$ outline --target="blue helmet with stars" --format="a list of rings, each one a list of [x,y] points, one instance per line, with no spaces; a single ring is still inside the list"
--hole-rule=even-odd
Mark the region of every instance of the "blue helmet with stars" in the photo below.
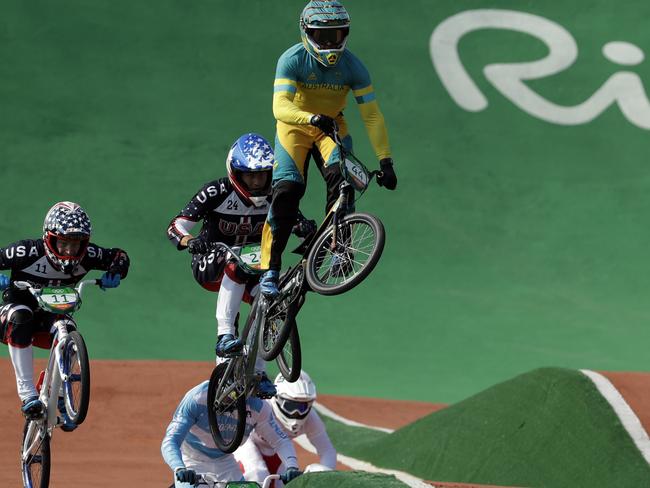
[[[344,50],[349,32],[350,18],[346,10],[341,3],[336,0],[311,0],[304,8],[300,17],[300,25],[302,41],[305,48],[319,63],[326,67],[332,67],[337,64]]]
[[[239,196],[246,202],[258,207],[262,206],[266,202],[271,186],[271,177],[274,161],[274,153],[270,144],[261,134],[249,133],[239,137],[232,146],[228,154],[226,161],[227,170],[229,179]]]
[[[84,209],[74,202],[62,201],[53,205],[46,214],[43,227],[43,238],[46,254],[49,260],[56,269],[68,274],[72,273],[85,255],[92,231],[90,219]]]

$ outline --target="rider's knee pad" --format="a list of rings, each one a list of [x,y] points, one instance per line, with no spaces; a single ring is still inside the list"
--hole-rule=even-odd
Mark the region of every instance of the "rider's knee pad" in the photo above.
[[[224,269],[226,263],[225,258],[225,253],[215,251],[205,255],[194,255],[192,259],[192,270],[193,276],[197,283],[205,289],[209,291],[218,291],[221,283],[221,279]]]
[[[28,307],[19,305],[14,307],[12,311],[8,315],[8,321],[13,323],[17,326],[27,325],[31,324],[33,317],[33,311]]]
[[[3,306],[0,310],[0,340],[4,343],[19,346],[28,346],[31,342],[33,323],[33,313],[31,309],[24,305],[17,305],[10,304]]]

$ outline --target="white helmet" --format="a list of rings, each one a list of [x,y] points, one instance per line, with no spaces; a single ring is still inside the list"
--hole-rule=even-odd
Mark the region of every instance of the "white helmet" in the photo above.
[[[311,410],[312,405],[317,396],[314,383],[306,372],[302,371],[298,380],[292,383],[289,382],[280,374],[276,377],[275,382],[277,393],[272,402],[273,409],[276,417],[285,428],[294,435],[299,434],[306,419]]]

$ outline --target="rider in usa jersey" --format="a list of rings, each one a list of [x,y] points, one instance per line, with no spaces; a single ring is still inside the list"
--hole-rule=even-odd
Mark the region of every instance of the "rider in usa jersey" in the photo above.
[[[107,271],[101,276],[101,287],[106,288],[117,287],[127,275],[130,262],[126,252],[118,248],[104,248],[90,242],[92,227],[87,213],[76,203],[64,201],[54,204],[45,216],[42,238],[20,240],[0,249],[0,270],[11,270],[10,278],[0,273],[0,289],[5,289],[2,306],[0,306],[0,341],[8,345],[11,360],[15,371],[18,394],[22,402],[22,411],[27,418],[36,418],[43,414],[43,405],[34,384],[33,355],[32,345],[48,349],[51,345],[53,325],[60,320],[65,320],[69,330],[75,330],[73,317],[46,312],[38,308],[35,298],[26,290],[11,289],[10,284],[15,281],[28,281],[41,286],[75,286],[91,270]]]
[[[206,290],[219,292],[216,305],[217,335],[216,354],[220,357],[226,357],[241,353],[243,345],[240,339],[236,337],[236,322],[242,300],[250,304],[258,288],[259,276],[245,272],[223,248],[211,249],[211,243],[221,242],[231,247],[260,243],[265,220],[270,206],[271,175],[274,159],[273,148],[261,135],[250,133],[239,137],[232,146],[226,159],[227,176],[207,183],[195,194],[183,209],[170,223],[167,232],[169,238],[178,250],[188,249],[192,254],[191,266],[195,280]],[[274,384],[264,375],[258,389],[259,396],[269,398],[275,394]],[[294,229],[295,235],[306,235],[316,224],[304,219]],[[202,227],[196,237],[191,233],[200,222]],[[259,360],[257,370],[264,371],[263,362]]]

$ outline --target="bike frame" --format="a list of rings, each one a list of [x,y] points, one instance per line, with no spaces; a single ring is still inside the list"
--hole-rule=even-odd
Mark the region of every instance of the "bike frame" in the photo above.
[[[28,430],[24,438],[26,443],[32,440],[31,445],[23,445],[23,449],[21,454],[23,463],[38,448],[40,440],[46,435],[51,436],[54,429],[58,424],[58,418],[56,409],[60,388],[69,378],[63,359],[63,352],[68,334],[67,327],[71,320],[65,316],[54,323],[55,330],[47,366],[44,372],[44,376],[40,391],[39,398],[44,405],[46,414],[43,419],[29,422]],[[27,289],[38,301],[39,291],[28,282],[18,281],[13,284],[20,289]],[[97,280],[83,280],[75,289],[80,299],[82,295],[84,287],[90,284],[97,284]],[[34,429],[39,429],[39,436],[34,436]]]
[[[239,381],[232,385],[226,390],[218,389],[223,393],[215,399],[222,403],[231,393],[235,392],[238,397],[245,393],[249,394],[254,388],[257,382],[253,381],[256,375],[254,370],[258,347],[257,338],[260,323],[257,319],[249,331],[243,349],[243,355],[227,359],[229,363],[222,378],[229,378],[232,371],[235,370],[235,377],[244,379],[242,388]],[[211,252],[220,249],[226,250],[229,254],[229,258],[234,258],[244,270],[252,274],[261,274],[262,271],[251,267],[240,257],[238,247],[233,248],[222,242],[211,243]],[[253,361],[246,361],[252,356]]]
[[[258,344],[258,336],[261,322],[257,316],[245,339],[241,356],[226,359],[228,364],[224,373],[221,379],[221,383],[232,376],[237,379],[226,389],[222,388],[222,384],[220,384],[218,390],[220,394],[216,399],[221,405],[234,392],[237,398],[243,395],[247,398],[253,391],[259,379],[255,371],[255,364],[257,356]],[[262,299],[260,295],[256,300]]]
[[[296,300],[298,309],[302,306],[306,292],[311,290],[305,276],[307,259],[314,246],[326,232],[331,232],[331,246],[332,250],[337,248],[339,240],[339,221],[354,212],[354,190],[359,191],[362,195],[375,177],[383,174],[378,170],[368,171],[366,167],[355,157],[353,153],[345,148],[337,131],[331,137],[338,147],[340,156],[339,163],[343,179],[339,186],[339,195],[334,203],[315,232],[307,238],[292,252],[301,256],[300,261],[288,269],[280,279],[278,296],[269,300],[265,298],[261,305],[267,304],[262,308],[263,320],[266,321],[266,314],[292,295],[291,301],[286,306],[287,310]],[[357,178],[364,186],[355,187],[346,176],[353,172]],[[300,290],[296,293],[294,287],[300,285]],[[346,164],[350,162],[350,169]]]
[[[353,186],[345,179],[339,186],[339,196],[327,213],[324,219],[314,234],[291,252],[304,256],[302,260],[303,262],[309,253],[313,245],[324,232],[330,224],[333,224],[333,245],[335,245],[337,236],[338,221],[345,216],[354,211],[354,201],[351,205],[347,200],[353,195],[348,191]],[[339,150],[340,158],[339,165],[343,167],[346,157],[352,157],[361,165],[363,164],[354,157],[353,153],[345,148],[337,131],[331,136]],[[380,175],[382,171],[376,170],[367,172],[368,179],[367,186],[369,186],[373,178]]]

